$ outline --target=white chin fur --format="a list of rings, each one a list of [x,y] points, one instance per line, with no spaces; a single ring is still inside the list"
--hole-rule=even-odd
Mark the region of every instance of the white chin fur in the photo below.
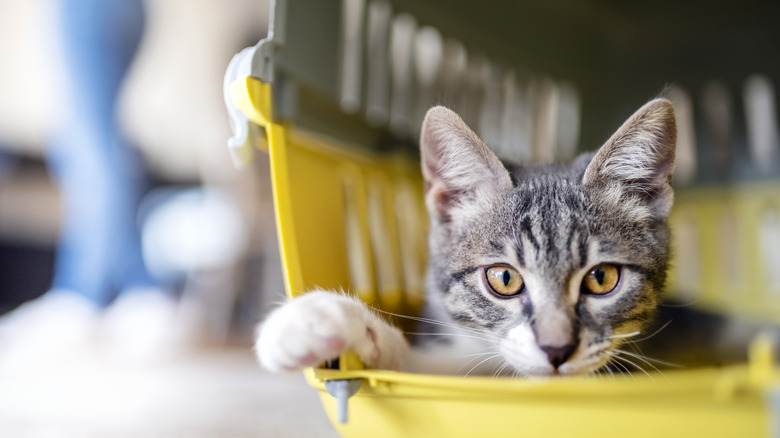
[[[501,351],[505,360],[511,364],[517,372],[525,376],[580,375],[589,373],[600,368],[605,364],[604,355],[597,353],[593,348],[584,350],[578,349],[570,359],[556,370],[549,362],[545,353],[538,346],[534,335],[529,326],[522,325],[511,329],[501,344]],[[600,344],[593,347],[602,347]]]
[[[552,367],[543,351],[537,346],[534,334],[528,326],[524,325],[520,325],[510,330],[501,344],[501,351],[506,361],[510,363],[521,374],[527,376],[544,376],[554,374],[555,369]]]

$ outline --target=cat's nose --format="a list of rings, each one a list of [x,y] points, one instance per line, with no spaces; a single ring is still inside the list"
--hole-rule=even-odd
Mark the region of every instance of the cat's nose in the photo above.
[[[577,345],[572,343],[561,346],[552,346],[548,345],[540,346],[539,348],[546,353],[549,361],[556,369],[568,360],[576,349]]]

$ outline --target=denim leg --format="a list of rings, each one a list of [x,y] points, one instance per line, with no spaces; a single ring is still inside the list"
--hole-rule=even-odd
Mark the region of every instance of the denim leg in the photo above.
[[[143,263],[136,221],[137,208],[145,178],[142,162],[122,136],[116,117],[116,103],[121,84],[138,46],[144,27],[144,15],[141,0],[60,0],[61,43],[66,65],[69,104],[66,124],[53,141],[49,150],[49,161],[60,183],[64,201],[64,214],[53,289],[66,289],[81,293],[101,307],[108,304],[117,292],[129,287],[150,287],[153,283]]]

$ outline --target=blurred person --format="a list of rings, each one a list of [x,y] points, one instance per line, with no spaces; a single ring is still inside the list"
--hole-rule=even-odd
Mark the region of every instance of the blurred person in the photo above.
[[[128,348],[134,355],[163,344],[175,311],[175,302],[171,294],[156,283],[144,264],[136,221],[138,204],[147,181],[144,165],[137,151],[129,146],[121,130],[117,115],[117,102],[121,85],[139,45],[146,24],[142,0],[61,0],[58,5],[60,47],[64,56],[67,89],[65,123],[49,144],[47,159],[56,176],[64,198],[63,219],[52,288],[40,298],[24,305],[0,319],[0,360],[23,356],[35,357],[73,349],[91,339],[96,333],[98,321],[103,322],[104,335]]]

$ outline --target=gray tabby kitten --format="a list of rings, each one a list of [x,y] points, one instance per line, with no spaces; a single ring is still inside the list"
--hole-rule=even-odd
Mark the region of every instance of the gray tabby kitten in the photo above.
[[[582,155],[571,165],[518,166],[501,162],[455,113],[441,106],[430,109],[421,132],[421,151],[427,206],[431,220],[427,285],[427,317],[451,343],[411,350],[402,334],[354,297],[315,290],[276,309],[259,328],[255,350],[262,365],[272,371],[295,370],[331,359],[348,350],[354,350],[368,367],[439,373],[473,371],[497,373],[510,368],[517,374],[531,376],[584,374],[600,369],[620,353],[618,346],[641,331],[651,321],[665,284],[670,235],[666,220],[673,202],[671,182],[675,154],[676,128],[673,107],[666,99],[655,99],[642,107],[594,154]]]

